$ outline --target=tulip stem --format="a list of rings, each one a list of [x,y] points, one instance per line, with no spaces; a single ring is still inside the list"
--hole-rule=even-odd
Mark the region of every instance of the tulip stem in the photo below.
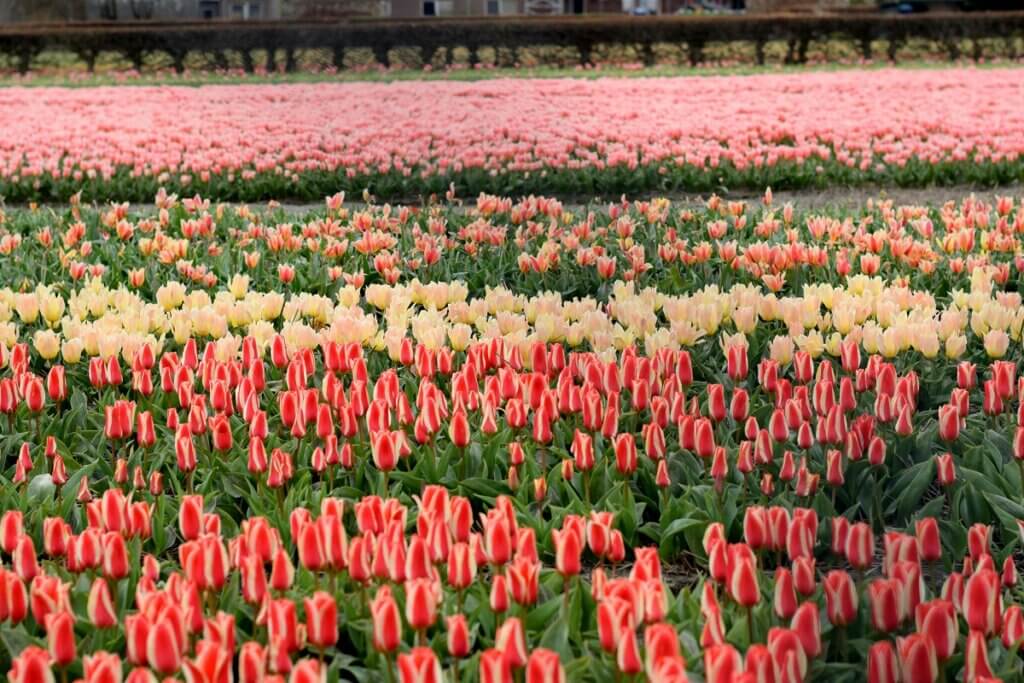
[[[585,470],[582,473],[582,478],[584,498],[585,504],[588,511],[591,509],[590,491],[590,484],[589,471]]]
[[[453,683],[459,683],[459,668],[460,664],[458,658],[455,658],[452,665],[452,677]]]
[[[387,677],[388,683],[395,683],[395,676],[392,659],[389,654],[385,654]]]
[[[746,610],[747,612],[748,643],[748,647],[754,644],[754,635],[753,612],[753,606],[747,606]]]

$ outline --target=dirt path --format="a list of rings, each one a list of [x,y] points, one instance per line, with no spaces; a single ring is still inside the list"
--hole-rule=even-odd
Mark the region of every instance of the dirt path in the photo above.
[[[839,187],[773,192],[773,204],[779,206],[790,203],[803,210],[847,210],[859,208],[869,199],[891,199],[898,205],[920,205],[939,206],[950,200],[960,201],[972,194],[991,201],[997,196],[1010,196],[1024,202],[1024,182],[996,187],[986,187],[970,185],[957,185],[921,188],[887,188],[880,186]],[[685,193],[642,193],[626,197],[634,201],[666,196],[678,205],[699,205],[708,195]],[[619,196],[598,197],[570,197],[562,199],[565,206],[574,211],[590,206],[602,206],[619,200]],[[324,202],[286,202],[280,202],[280,207],[287,215],[298,216],[324,208]],[[723,198],[731,200],[760,201],[764,194],[743,190],[721,194]],[[152,212],[156,208],[151,204],[134,204],[131,209]],[[28,207],[24,204],[7,204],[3,207],[9,210],[21,210]],[[391,200],[392,205],[419,204],[419,199],[404,201]],[[65,209],[65,204],[44,204],[41,208]],[[472,206],[476,198],[462,197],[465,206]],[[251,208],[263,208],[266,202],[247,203]],[[351,209],[363,206],[362,202],[346,203]]]

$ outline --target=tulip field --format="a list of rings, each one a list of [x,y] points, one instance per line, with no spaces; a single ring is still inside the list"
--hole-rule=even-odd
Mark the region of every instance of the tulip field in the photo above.
[[[1024,83],[1015,69],[958,67],[674,78],[494,79],[475,82],[441,81],[71,88],[9,87],[0,89],[0,194],[10,201],[63,201],[80,192],[84,200],[149,202],[161,186],[184,197],[199,193],[214,200],[321,199],[342,189],[357,195],[368,187],[377,198],[405,200],[446,192],[453,183],[461,196],[487,194],[591,197],[677,190],[712,192],[724,188],[791,188],[872,182],[887,185],[997,184],[1019,180],[1024,170]]]
[[[720,683],[1022,681],[1023,592],[1018,575],[1024,506],[1023,206],[1018,198],[985,193],[920,207],[876,199],[842,211],[816,211],[764,197],[682,204],[663,199],[570,207],[548,197],[454,196],[418,206],[348,201],[339,193],[304,213],[212,201],[161,190],[145,205],[68,203],[0,211],[0,552],[0,662],[11,683],[202,683],[669,682]],[[1003,113],[1007,127],[973,142],[995,155],[1017,114]],[[998,107],[1018,85],[973,83]],[[240,161],[265,143],[233,147]]]

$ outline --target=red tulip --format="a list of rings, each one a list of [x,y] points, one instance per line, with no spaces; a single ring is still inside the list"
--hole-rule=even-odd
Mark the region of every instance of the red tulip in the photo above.
[[[846,537],[846,547],[845,551],[847,559],[852,566],[858,569],[867,569],[873,562],[875,540],[871,527],[866,523],[860,522],[851,525]]]
[[[440,662],[432,649],[428,647],[417,647],[406,653],[399,654],[397,659],[398,665],[400,683],[443,683],[444,679],[442,673]]]
[[[902,673],[902,682],[907,683],[933,683],[938,675],[938,663],[933,645],[927,636],[916,633],[898,640],[898,650]]]
[[[326,677],[326,666],[320,661],[308,658],[303,658],[292,664],[290,656],[287,652],[279,649],[275,650],[275,646],[272,642],[268,648],[270,652],[271,668],[280,674],[288,673],[288,683],[322,683]],[[273,680],[272,676],[266,680]]]
[[[447,633],[447,648],[449,655],[457,659],[465,658],[469,653],[471,648],[470,643],[469,629],[465,615],[461,613],[446,617]]]
[[[616,468],[620,475],[629,476],[636,470],[638,462],[637,459],[637,451],[633,434],[629,433],[622,433],[615,437],[614,444],[614,449],[616,461]]]
[[[20,579],[27,582],[31,581],[39,572],[39,567],[32,537],[26,534],[19,538],[14,550],[11,561],[13,569]]]
[[[33,413],[38,413],[42,411],[45,405],[46,391],[42,380],[33,376],[28,378],[22,390],[26,407]]]
[[[704,663],[705,673],[704,680],[708,683],[730,683],[735,680],[735,676],[742,672],[742,662],[739,654],[730,644],[710,646],[704,650]]]
[[[389,653],[394,651],[401,642],[401,623],[397,605],[393,598],[389,587],[385,585],[378,589],[377,593],[371,603],[371,611],[373,630],[373,639],[374,647],[378,652]]]
[[[489,606],[491,611],[496,614],[502,614],[508,610],[509,606],[509,591],[507,578],[502,574],[496,574],[491,581],[491,590],[489,596]]]
[[[964,681],[975,681],[992,677],[993,673],[989,664],[987,651],[988,647],[985,633],[975,630],[971,630],[968,636],[964,656]]]
[[[511,667],[504,654],[499,648],[489,648],[482,653],[480,657],[480,664],[479,677],[480,683],[512,683],[513,679]]]
[[[571,529],[553,529],[552,538],[555,549],[556,570],[566,579],[579,574],[581,570],[581,557],[583,549],[583,540],[578,533]]]
[[[643,663],[640,657],[635,630],[629,630],[620,633],[616,651],[616,664],[619,671],[628,676],[632,676],[640,673],[643,669]]]
[[[770,539],[767,524],[768,524],[767,511],[764,507],[757,505],[751,505],[746,508],[744,512],[743,526],[744,532],[744,540],[753,550],[760,550],[768,547]]]
[[[12,554],[20,538],[24,534],[23,525],[23,513],[19,510],[6,510],[0,519],[0,546],[6,553]]]
[[[946,441],[954,441],[958,438],[960,429],[960,415],[955,405],[946,404],[939,407],[938,413],[939,437]]]
[[[52,671],[50,653],[34,645],[30,645],[22,650],[11,662],[11,668],[8,674],[9,683],[54,683],[55,679]]]
[[[83,659],[83,679],[85,683],[115,683],[121,680],[122,670],[122,662],[116,654],[112,654],[102,651],[98,651],[90,655],[85,655]]]
[[[868,669],[867,673],[868,683],[899,683],[900,679],[899,668],[899,662],[897,658],[896,651],[891,642],[887,640],[883,640],[874,643],[868,650]]]
[[[760,589],[758,581],[758,572],[755,562],[748,557],[741,557],[732,564],[728,579],[728,592],[739,605],[749,608],[757,604],[760,600]]]
[[[74,630],[74,617],[69,611],[60,611],[48,615],[45,626],[47,635],[48,649],[52,663],[64,668],[76,659],[76,648]]]
[[[512,669],[518,669],[526,665],[528,655],[526,641],[522,621],[517,617],[510,617],[499,626],[495,635],[495,646],[503,652],[505,657]]]
[[[1005,610],[1003,617],[1003,625],[1001,637],[1004,647],[1013,652],[1019,649],[1024,639],[1024,612],[1020,606],[1016,605],[1012,605]]]
[[[921,559],[927,562],[933,562],[939,560],[942,554],[941,541],[938,526],[936,519],[932,517],[917,520],[915,527],[917,541],[919,548]]]
[[[239,651],[238,666],[238,675],[239,683],[262,683],[266,674],[267,654],[262,645],[254,641],[250,641],[243,644]]]
[[[801,595],[806,597],[814,593],[816,588],[815,567],[815,561],[813,557],[800,557],[793,560],[792,567],[795,587],[797,592]]]
[[[934,647],[937,660],[942,662],[950,658],[955,652],[959,629],[955,608],[951,602],[940,599],[918,604],[915,613],[915,624],[918,632],[927,636]]]
[[[980,631],[987,636],[998,634],[1001,629],[1002,606],[1000,576],[993,570],[978,570],[973,573],[966,583],[963,599],[962,610],[963,615],[970,629]]]
[[[733,345],[728,348],[727,353],[727,375],[734,381],[739,381],[745,379],[748,374],[748,362],[747,347],[740,345]]]
[[[647,626],[644,632],[645,668],[650,677],[658,670],[663,659],[682,659],[680,651],[679,639],[674,627],[667,623],[661,622]]]
[[[225,413],[221,413],[214,417],[211,426],[211,438],[213,448],[219,452],[223,453],[231,450],[233,443],[233,439],[230,422],[228,417]]]
[[[856,618],[858,603],[858,595],[856,587],[851,577],[847,572],[839,570],[833,570],[826,575],[823,586],[826,599],[828,618],[833,625],[844,626],[850,623]]]
[[[991,526],[979,523],[971,526],[968,530],[967,540],[968,542],[968,550],[971,558],[976,561],[983,556],[990,554]]]
[[[899,582],[893,579],[876,579],[869,584],[868,589],[871,611],[871,623],[876,630],[888,633],[896,629],[902,618],[900,605],[901,599],[901,587]]]
[[[422,631],[433,625],[436,620],[438,596],[433,581],[429,579],[415,579],[405,582],[406,596],[405,612],[407,621],[414,631]]]
[[[323,591],[316,591],[312,597],[305,600],[306,624],[307,641],[317,648],[324,649],[332,646],[338,641],[337,603],[332,595]]]
[[[54,365],[50,369],[47,375],[46,387],[50,400],[58,404],[64,401],[68,395],[68,390],[65,367],[61,365]]]
[[[777,673],[777,680],[781,683],[789,683],[803,680],[806,674],[808,666],[807,656],[804,650],[799,637],[792,629],[774,627],[769,630],[767,641],[767,647]]]
[[[716,452],[713,426],[712,422],[706,418],[700,418],[694,421],[694,451],[699,457],[706,458],[710,457]]]
[[[456,409],[453,413],[450,422],[448,431],[450,440],[457,448],[464,448],[468,446],[470,442],[470,430],[467,417],[463,409]]]
[[[107,578],[117,581],[128,576],[131,566],[128,549],[123,535],[112,530],[103,535],[102,551],[103,573]]]
[[[170,619],[162,618],[150,625],[146,641],[145,651],[147,664],[157,672],[164,675],[170,675],[178,671],[181,666],[182,658],[180,648],[179,637],[176,633],[174,625]]]
[[[1011,589],[1017,584],[1018,576],[1014,559],[1012,555],[1005,558],[1001,575],[1003,587]]]
[[[225,683],[231,678],[231,663],[233,651],[215,642],[204,639],[197,644],[195,657],[191,659],[185,659],[182,663],[182,669],[187,683]],[[295,683],[297,680],[294,669],[291,681]],[[313,679],[308,683],[316,683],[317,679]]]
[[[527,661],[526,676],[526,683],[565,683],[566,677],[558,653],[544,648],[535,648]]]
[[[706,389],[707,393],[707,412],[709,417],[715,422],[719,422],[725,419],[727,413],[723,385],[719,384],[709,384]]]
[[[773,609],[780,620],[787,620],[792,617],[796,610],[798,603],[794,586],[793,576],[789,568],[780,567],[775,570],[775,585],[773,601]]]
[[[953,458],[949,452],[941,455],[936,455],[935,458],[937,473],[937,480],[941,486],[948,487],[955,483],[956,477],[955,468]]]

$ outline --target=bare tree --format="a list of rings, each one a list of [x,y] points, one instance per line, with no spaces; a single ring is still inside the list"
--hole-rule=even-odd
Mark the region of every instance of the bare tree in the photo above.
[[[134,19],[145,19],[147,20],[152,18],[156,4],[156,0],[130,0],[130,8]]]

